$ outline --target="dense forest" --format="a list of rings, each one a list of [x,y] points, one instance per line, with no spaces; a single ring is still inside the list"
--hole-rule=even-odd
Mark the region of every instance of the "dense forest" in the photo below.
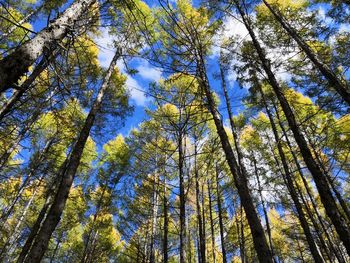
[[[0,262],[160,263],[297,262],[350,262],[350,0],[50,0],[0,0]]]

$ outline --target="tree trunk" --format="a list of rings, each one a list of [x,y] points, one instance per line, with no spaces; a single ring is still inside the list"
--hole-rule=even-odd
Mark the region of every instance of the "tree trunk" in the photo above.
[[[31,248],[37,234],[40,229],[42,221],[43,221],[52,199],[52,194],[48,192],[48,196],[46,199],[45,203],[40,212],[35,223],[31,229],[31,231],[25,243],[17,260],[17,263],[21,263],[24,262],[26,256]]]
[[[199,178],[198,172],[197,161],[197,141],[195,137],[194,148],[194,165],[195,181],[196,201],[196,208],[198,229],[199,241],[199,262],[204,263],[206,262],[205,247],[205,240],[203,232],[204,224],[202,220],[201,210],[200,199]]]
[[[334,246],[333,241],[329,234],[330,231],[327,228],[324,224],[323,219],[319,213],[319,209],[314,199],[314,197],[309,186],[307,181],[306,180],[303,170],[295,153],[293,149],[292,144],[289,139],[287,132],[282,122],[276,106],[275,103],[272,103],[272,107],[273,106],[276,113],[277,120],[287,144],[292,156],[294,163],[295,164],[303,182],[307,195],[309,198],[311,202],[313,209],[314,213],[315,213],[317,218],[320,223],[322,229],[328,240],[329,246],[334,253],[338,259],[339,262],[345,262],[341,255],[337,252]],[[306,210],[308,213],[311,220],[312,220],[313,216],[313,214],[308,207],[308,205],[305,200],[305,206]],[[315,226],[316,222],[314,222],[314,226],[317,232],[319,226]],[[300,193],[300,196],[303,202],[303,197]],[[296,185],[296,189],[298,190],[298,185]],[[322,242],[321,240],[322,236],[320,236],[320,241]]]
[[[5,222],[11,214],[16,205],[18,201],[22,196],[23,191],[24,191],[35,172],[44,160],[46,156],[46,155],[50,149],[54,140],[50,139],[46,144],[39,156],[34,162],[36,163],[34,167],[32,168],[27,176],[19,188],[17,192],[16,196],[9,206],[8,207],[2,214],[0,218],[0,221],[3,225]],[[44,178],[41,176],[40,181]]]
[[[273,262],[272,255],[267,242],[264,231],[252,199],[249,188],[247,179],[243,173],[242,175],[242,170],[235,157],[223,124],[215,104],[213,96],[211,92],[205,69],[205,65],[202,54],[199,54],[197,62],[198,68],[199,85],[203,90],[206,97],[207,106],[213,118],[226,158],[228,164],[230,168],[242,204],[245,210],[248,221],[251,231],[255,248],[260,262]]]
[[[216,170],[216,192],[217,200],[218,212],[219,222],[220,236],[222,255],[223,259],[223,263],[227,263],[227,258],[225,245],[224,236],[224,228],[222,215],[222,211],[221,198],[219,180],[219,169],[217,163],[215,168]]]
[[[273,89],[285,115],[304,160],[309,170],[313,177],[327,214],[331,220],[347,251],[350,256],[350,230],[339,211],[327,181],[322,171],[314,159],[305,139],[299,128],[298,123],[297,123],[293,112],[274,74],[273,73],[269,62],[265,56],[265,53],[254,33],[249,21],[239,3],[235,0],[236,5],[239,12],[248,31],[262,64],[264,70],[268,77],[269,82]]]
[[[216,263],[216,253],[215,234],[214,223],[212,207],[212,197],[211,188],[211,184],[208,178],[207,182],[208,192],[209,205],[209,209],[210,223],[211,235],[212,249],[213,263]]]
[[[292,180],[290,171],[285,154],[282,147],[281,141],[279,138],[278,131],[271,112],[268,106],[265,96],[261,87],[259,83],[257,83],[258,88],[260,93],[262,97],[262,101],[265,107],[271,126],[274,136],[275,141],[277,145],[278,153],[279,153],[284,171],[284,176],[286,184],[298,214],[298,217],[302,227],[308,243],[310,250],[315,262],[323,263],[324,261],[318,250],[313,237],[306,218],[301,204],[299,201],[297,193],[294,186],[293,180]]]
[[[16,86],[20,78],[25,75],[29,68],[43,53],[46,48],[51,46],[57,42],[63,39],[78,20],[84,12],[86,12],[97,0],[76,0],[73,4],[62,13],[62,15],[37,34],[34,38],[26,42],[15,50],[15,51],[4,58],[0,62],[0,94],[8,89]]]
[[[56,227],[59,222],[65,206],[69,193],[72,184],[81,159],[82,154],[91,129],[94,123],[96,115],[99,111],[103,100],[104,94],[108,86],[112,74],[117,61],[120,56],[121,51],[118,49],[107,71],[100,89],[91,109],[80,132],[79,136],[70,156],[63,174],[60,174],[59,177],[62,178],[52,205],[51,206],[47,216],[36,238],[34,243],[25,260],[25,262],[40,262],[47,248],[51,236]]]
[[[166,186],[166,181],[165,172],[164,174],[164,180],[163,178],[164,187],[163,192],[164,190],[163,203],[164,222],[163,243],[163,261],[164,263],[168,263],[168,204]]]
[[[150,263],[154,263],[156,262],[155,253],[155,242],[156,230],[158,211],[158,192],[159,176],[156,171],[156,174],[154,175],[153,190],[153,200],[152,219],[151,233],[150,244]]]
[[[179,196],[180,202],[180,263],[185,263],[185,251],[186,231],[186,224],[185,197],[184,175],[183,172],[184,157],[183,154],[183,137],[182,131],[180,131],[178,139],[178,143],[179,165],[179,182],[180,198]]]
[[[342,97],[345,102],[350,105],[350,92],[349,87],[346,82],[346,80],[342,80],[338,78],[334,72],[324,63],[323,63],[302,38],[298,34],[295,29],[291,27],[291,26],[286,20],[280,13],[280,12],[274,9],[266,0],[262,0],[266,6],[271,12],[275,18],[281,25],[288,34],[296,41],[300,48],[304,51],[307,56],[319,70],[322,74],[328,81],[330,85],[334,87],[338,94]]]
[[[263,212],[265,220],[267,233],[270,247],[273,258],[275,262],[279,262],[275,259],[275,252],[274,252],[272,239],[271,232],[270,222],[269,220],[267,211],[266,206],[262,192],[262,189],[259,176],[260,176],[259,173],[257,165],[257,162],[253,151],[251,154],[253,161],[254,171],[256,178],[258,186],[258,191]]]
[[[12,95],[2,106],[0,110],[0,124],[6,115],[12,111],[15,105],[32,85],[37,77],[41,74],[50,62],[58,55],[60,49],[56,49],[51,52],[51,54],[45,55],[30,75]]]

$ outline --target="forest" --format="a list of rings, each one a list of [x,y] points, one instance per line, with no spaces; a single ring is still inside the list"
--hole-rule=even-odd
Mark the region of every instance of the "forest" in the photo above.
[[[350,0],[0,0],[0,262],[9,263],[63,262],[72,263],[229,263],[350,262]]]

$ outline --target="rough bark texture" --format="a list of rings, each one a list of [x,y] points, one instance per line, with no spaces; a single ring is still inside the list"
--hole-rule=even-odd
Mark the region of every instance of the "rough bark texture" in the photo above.
[[[331,86],[333,86],[336,91],[343,99],[346,102],[350,105],[350,90],[345,80],[339,79],[334,72],[332,72],[331,68],[320,60],[317,55],[311,49],[307,44],[290,25],[279,12],[272,7],[266,0],[263,0],[264,3],[274,16],[275,18],[281,25],[290,36],[296,41],[300,48],[304,51],[306,55],[313,63],[319,70],[322,74],[328,81]]]
[[[50,62],[51,61],[56,57],[58,53],[58,49],[57,49],[53,51],[48,56],[44,56],[42,59],[30,75],[23,83],[13,94],[10,99],[6,101],[0,110],[0,124],[6,115],[12,111],[16,103],[20,101],[21,98],[25,93],[33,84],[36,78],[40,75]]]
[[[58,175],[61,179],[57,192],[52,204],[32,247],[24,261],[25,262],[40,262],[47,248],[51,236],[56,227],[59,222],[65,206],[76,172],[77,171],[84,148],[97,114],[101,106],[105,92],[108,87],[109,81],[117,61],[120,56],[120,50],[118,50],[115,55],[107,71],[100,89],[87,117],[67,163],[67,165],[62,174]]]
[[[293,133],[296,142],[300,150],[300,152],[303,157],[304,161],[313,177],[315,183],[328,216],[334,225],[339,236],[347,250],[347,251],[350,256],[350,230],[339,211],[336,203],[328,184],[327,180],[322,171],[314,159],[303,134],[301,132],[293,112],[275,76],[272,71],[271,66],[265,55],[265,53],[258,40],[251,26],[249,19],[245,14],[239,3],[235,0],[236,6],[248,31],[258,55],[269,82],[278,100],[287,119],[289,126]]]
[[[86,12],[90,6],[96,2],[96,0],[76,0],[73,4],[62,13],[62,15],[37,34],[34,38],[26,42],[6,57],[0,61],[0,92],[3,92],[10,88],[14,87],[22,76],[27,72],[29,67],[42,55],[45,49],[51,46],[58,41],[62,40],[67,34],[74,24],[84,12]]]

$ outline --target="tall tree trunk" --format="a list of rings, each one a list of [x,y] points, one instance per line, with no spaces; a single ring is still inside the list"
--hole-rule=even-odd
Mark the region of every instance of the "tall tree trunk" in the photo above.
[[[164,263],[168,263],[168,204],[166,186],[166,177],[164,172],[164,177],[163,182],[164,186],[163,191],[164,196],[163,197],[163,208],[164,220],[163,241],[163,261]]]
[[[215,105],[214,99],[211,91],[206,73],[205,64],[203,57],[202,50],[198,50],[200,53],[197,60],[198,69],[199,84],[203,91],[206,97],[207,106],[213,118],[226,158],[228,164],[234,180],[234,182],[246,214],[251,231],[254,245],[256,251],[260,262],[273,262],[272,255],[267,242],[264,231],[250,193],[247,177],[242,173],[242,169],[238,164],[231,146],[222,121],[218,111]]]
[[[63,12],[61,16],[51,23],[37,34],[34,38],[26,42],[0,61],[0,94],[8,89],[16,86],[20,78],[25,75],[29,68],[43,53],[46,47],[50,47],[58,41],[62,40],[80,17],[84,13],[97,1],[95,0],[75,0],[72,5]]]
[[[329,67],[318,58],[317,54],[315,54],[305,41],[300,37],[294,28],[289,24],[279,11],[274,8],[269,4],[267,0],[262,0],[266,6],[271,12],[275,18],[281,25],[288,34],[296,41],[300,48],[304,51],[307,56],[319,70],[322,74],[328,81],[330,85],[334,87],[337,92],[343,99],[346,102],[350,105],[350,90],[346,80],[342,80],[338,78],[334,72],[333,73],[330,67]]]
[[[235,0],[236,6],[240,14],[252,40],[254,46],[257,52],[263,68],[268,77],[269,82],[273,89],[285,115],[304,160],[309,170],[313,177],[327,214],[334,225],[339,236],[347,250],[347,251],[350,256],[350,230],[339,211],[327,181],[322,171],[314,159],[305,139],[299,128],[299,127],[293,112],[275,76],[272,71],[270,63],[266,58],[265,53],[258,40],[252,28],[249,20],[237,0]]]
[[[217,163],[215,169],[216,179],[216,190],[217,202],[218,210],[219,224],[220,236],[222,255],[223,259],[223,263],[227,263],[227,259],[224,236],[224,228],[222,214],[221,195],[220,191],[219,178],[219,169]]]
[[[45,203],[40,211],[40,212],[36,220],[26,241],[17,260],[17,263],[21,263],[25,261],[24,260],[30,249],[31,248],[37,234],[40,229],[42,222],[44,219],[53,197],[51,193],[48,193]]]
[[[262,189],[260,180],[259,176],[259,171],[257,166],[257,162],[253,151],[251,154],[253,161],[254,171],[256,178],[258,186],[258,191],[263,212],[265,220],[267,233],[270,247],[273,257],[275,262],[277,262],[275,258],[275,253],[273,248],[273,244],[272,240],[270,222],[268,216],[268,215],[264,198],[262,193]]]
[[[179,196],[180,202],[180,263],[185,263],[185,253],[186,231],[186,225],[185,196],[184,175],[183,168],[184,164],[183,139],[183,135],[181,130],[179,133],[178,139],[178,143],[179,165],[179,182],[180,198]]]
[[[298,195],[295,189],[293,181],[291,177],[291,174],[283,148],[280,140],[275,122],[274,122],[272,114],[268,106],[265,96],[261,87],[259,83],[257,83],[257,86],[261,95],[264,106],[269,119],[270,123],[274,136],[275,141],[277,145],[278,152],[281,159],[282,165],[284,172],[284,176],[287,186],[289,192],[292,198],[294,204],[297,211],[299,220],[303,229],[305,235],[312,255],[315,261],[320,263],[324,262],[324,261],[318,250],[316,243],[315,243],[301,204],[299,201]]]
[[[205,246],[205,240],[203,232],[204,224],[202,220],[201,209],[200,200],[199,177],[197,163],[197,138],[195,138],[194,147],[194,164],[195,182],[196,202],[196,208],[198,229],[199,241],[199,256],[200,260],[198,260],[202,263],[206,263]]]
[[[286,130],[281,120],[277,107],[273,101],[272,105],[275,111],[277,120],[287,144],[293,159],[294,163],[296,166],[301,178],[308,197],[311,203],[313,208],[313,212],[309,211],[307,203],[305,201],[305,208],[309,215],[310,219],[313,217],[313,213],[315,214],[320,224],[322,229],[328,240],[329,246],[336,256],[339,262],[343,262],[342,255],[335,249],[333,240],[330,236],[329,232],[330,232],[324,224],[323,219],[319,213],[319,209],[306,179],[302,168],[297,156],[292,146],[292,144],[289,138]],[[313,226],[318,229],[318,226],[315,225],[316,221]],[[303,202],[303,197],[301,193],[300,196]],[[296,183],[296,188],[298,191],[298,186]],[[321,242],[322,237],[320,235],[320,240]]]
[[[150,263],[154,263],[156,262],[155,253],[155,244],[156,228],[157,224],[158,208],[158,194],[159,176],[157,172],[156,173],[154,176],[153,189],[153,200],[152,219],[151,233],[150,244]]]
[[[32,168],[23,182],[19,188],[16,195],[14,199],[11,203],[1,215],[0,220],[2,224],[8,219],[16,205],[18,201],[22,196],[22,194],[26,188],[35,172],[44,160],[53,143],[54,139],[50,139],[46,144],[40,154],[39,157],[34,160],[35,164],[33,168]],[[40,180],[41,182],[42,178],[41,176]],[[1,225],[0,228],[1,230]]]
[[[210,182],[208,178],[207,183],[208,190],[209,208],[209,213],[210,223],[211,235],[212,249],[213,263],[216,263],[216,253],[215,234],[214,224],[212,204],[212,198],[211,187],[212,187]]]
[[[86,119],[83,127],[80,132],[79,136],[70,156],[63,174],[60,174],[59,177],[62,178],[55,197],[45,220],[35,240],[35,241],[24,262],[40,262],[47,248],[51,236],[56,227],[59,222],[65,206],[69,193],[72,184],[81,159],[82,154],[91,129],[94,123],[96,116],[100,109],[104,96],[105,92],[108,87],[110,79],[117,61],[120,56],[121,51],[118,49],[107,71],[102,83],[101,87]]]

